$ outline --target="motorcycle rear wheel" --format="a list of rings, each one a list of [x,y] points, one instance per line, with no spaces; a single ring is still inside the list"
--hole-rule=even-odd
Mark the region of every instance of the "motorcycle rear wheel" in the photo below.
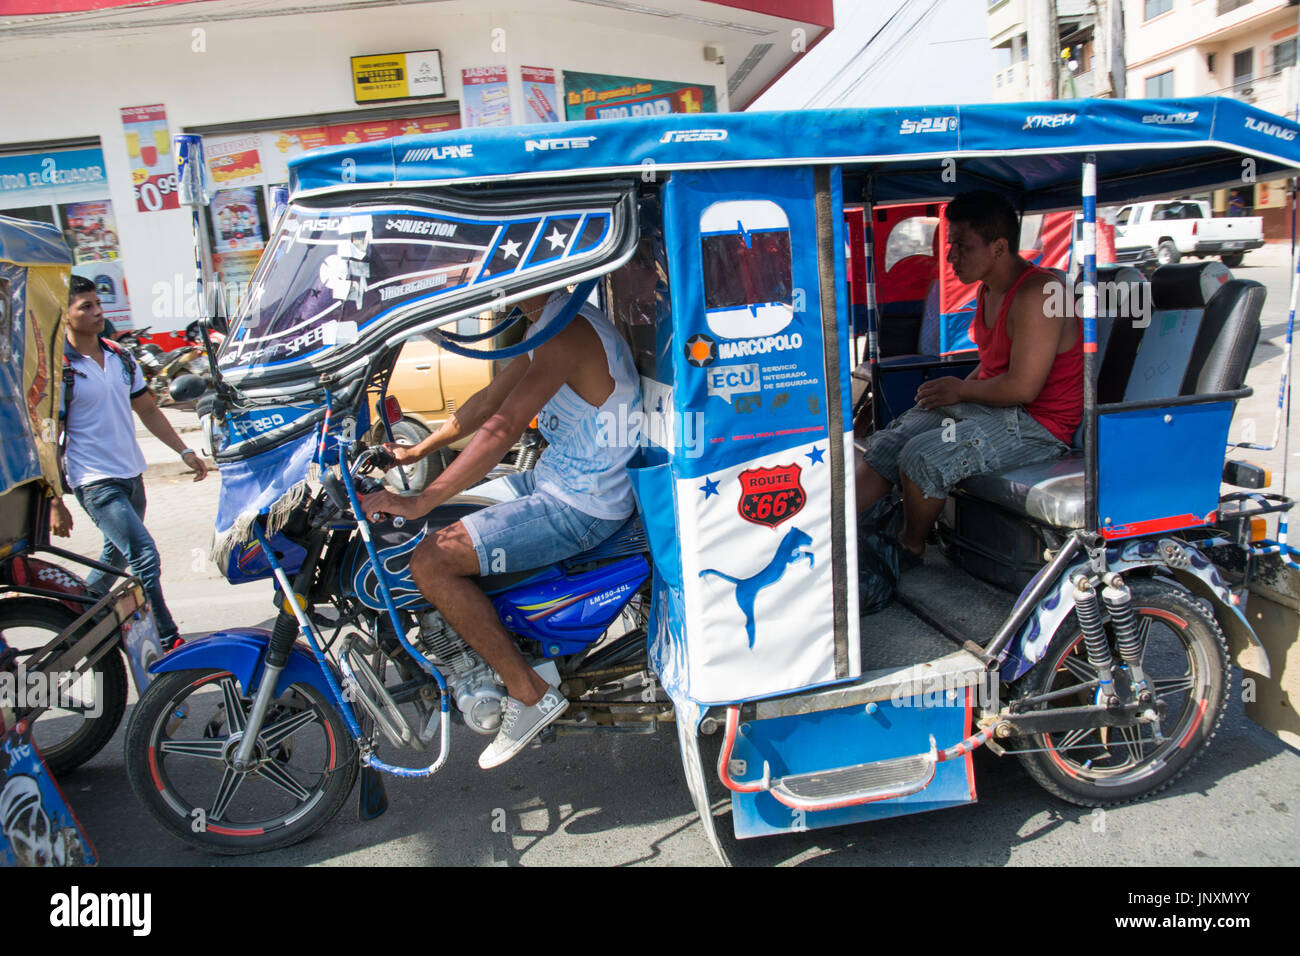
[[[232,730],[229,714],[238,709],[241,728],[251,706],[251,699],[229,671],[202,669],[166,673],[154,681],[136,707],[127,730],[126,763],[131,786],[150,814],[178,839],[212,853],[234,855],[284,848],[305,839],[331,820],[346,801],[359,771],[357,748],[330,700],[311,685],[296,683],[272,703],[258,740],[255,769],[240,773],[230,765],[240,736],[240,726]]]
[[[1129,582],[1143,646],[1141,663],[1157,699],[1167,708],[1161,722],[1161,739],[1156,739],[1150,724],[1095,729],[1029,736],[1025,747],[1040,751],[1020,754],[1021,762],[1040,785],[1061,799],[1083,806],[1102,807],[1133,801],[1165,789],[1192,765],[1214,736],[1225,711],[1231,682],[1225,635],[1203,602],[1167,582],[1135,580]],[[1018,684],[1028,696],[1066,688],[1096,677],[1096,670],[1089,664],[1077,619],[1073,611],[1054,637],[1043,659]],[[1093,704],[1091,691],[1042,703],[1036,709]],[[1128,679],[1123,667],[1115,672],[1117,686]],[[1107,623],[1113,650],[1115,640]]]
[[[122,654],[116,649],[104,655],[67,689],[66,707],[52,707],[41,714],[33,726],[33,739],[49,771],[57,777],[68,773],[98,754],[113,736],[124,714],[127,698],[127,676]],[[23,598],[10,598],[0,602],[0,637],[18,653],[18,661],[24,661],[77,620],[79,614],[57,601]],[[70,636],[64,646],[69,646],[80,634]]]

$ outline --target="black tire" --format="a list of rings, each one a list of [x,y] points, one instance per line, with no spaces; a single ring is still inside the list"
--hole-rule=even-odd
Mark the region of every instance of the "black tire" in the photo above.
[[[1226,638],[1205,603],[1170,583],[1151,580],[1129,580],[1140,628],[1145,628],[1143,666],[1149,681],[1156,686],[1156,697],[1168,707],[1161,721],[1162,741],[1156,742],[1150,724],[1108,729],[1106,741],[1098,729],[1031,736],[1021,745],[1023,749],[1046,751],[1019,755],[1036,782],[1063,800],[1083,806],[1109,806],[1131,801],[1163,790],[1189,768],[1215,735],[1226,708],[1230,682]],[[1026,697],[1069,686],[1095,674],[1086,657],[1077,619],[1072,612],[1058,631],[1042,660],[1015,686]],[[1038,708],[1077,706],[1094,702],[1087,692],[1040,704]],[[1123,694],[1126,672],[1116,670],[1116,684]]]
[[[86,673],[93,676],[88,684],[77,683],[70,692],[85,703],[85,707],[51,708],[44,711],[33,724],[33,738],[50,772],[57,777],[67,774],[96,755],[111,740],[124,714],[127,697],[127,680],[125,664],[121,652],[115,649],[101,657]],[[11,598],[0,601],[0,637],[18,652],[18,660],[22,662],[75,622],[79,615],[65,605],[52,600]],[[90,695],[82,699],[80,692],[84,686]],[[79,635],[70,635],[67,643],[74,642]]]
[[[1170,240],[1165,240],[1159,243],[1157,250],[1157,260],[1160,265],[1175,264],[1180,261],[1181,256],[1175,244]]]
[[[412,465],[393,468],[384,475],[385,486],[395,493],[401,494],[420,492],[434,479],[440,474],[444,466],[443,451],[439,450]],[[396,445],[411,446],[418,444],[431,433],[421,425],[408,419],[404,419],[392,426],[393,440]],[[402,477],[405,473],[406,482],[404,487]]]
[[[126,757],[128,777],[134,791],[151,815],[178,839],[210,852],[228,856],[283,848],[307,838],[334,817],[348,797],[359,771],[358,750],[330,699],[308,684],[294,684],[273,703],[263,726],[263,735],[301,714],[310,716],[286,737],[268,747],[258,743],[256,770],[238,775],[217,752],[234,753],[225,703],[236,702],[245,716],[252,703],[231,673],[214,668],[170,672],[155,679],[135,708],[127,730]],[[215,805],[220,788],[233,783],[225,807]],[[288,780],[305,796],[289,790]]]
[[[1234,269],[1240,267],[1244,259],[1244,253],[1224,254],[1220,256],[1221,263],[1229,268]]]

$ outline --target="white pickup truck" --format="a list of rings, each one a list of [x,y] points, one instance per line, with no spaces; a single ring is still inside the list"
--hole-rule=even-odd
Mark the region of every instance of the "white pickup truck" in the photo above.
[[[1227,267],[1239,266],[1246,251],[1260,248],[1264,243],[1262,233],[1262,219],[1258,217],[1213,217],[1208,203],[1195,200],[1169,200],[1139,203],[1122,207],[1116,218],[1116,238],[1125,245],[1143,245],[1155,248],[1159,264],[1177,263],[1182,256],[1190,255],[1200,258],[1218,256]]]

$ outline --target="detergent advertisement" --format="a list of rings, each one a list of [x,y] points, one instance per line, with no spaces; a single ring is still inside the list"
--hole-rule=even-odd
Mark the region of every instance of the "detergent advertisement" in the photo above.
[[[716,94],[713,86],[570,71],[565,70],[564,76],[566,120],[622,118],[682,113],[717,112]]]
[[[512,122],[507,67],[473,67],[462,70],[462,106],[466,128],[510,126]]]

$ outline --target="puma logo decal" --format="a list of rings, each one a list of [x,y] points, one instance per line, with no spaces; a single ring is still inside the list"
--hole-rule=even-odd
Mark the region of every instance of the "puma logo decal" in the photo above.
[[[774,584],[782,578],[788,566],[806,557],[811,568],[815,562],[812,550],[803,550],[812,543],[811,536],[796,527],[792,527],[779,544],[775,554],[767,566],[748,578],[735,578],[713,569],[700,570],[699,577],[712,574],[734,584],[737,603],[746,618],[746,630],[749,648],[754,646],[755,634],[754,606],[758,593],[763,589]]]

